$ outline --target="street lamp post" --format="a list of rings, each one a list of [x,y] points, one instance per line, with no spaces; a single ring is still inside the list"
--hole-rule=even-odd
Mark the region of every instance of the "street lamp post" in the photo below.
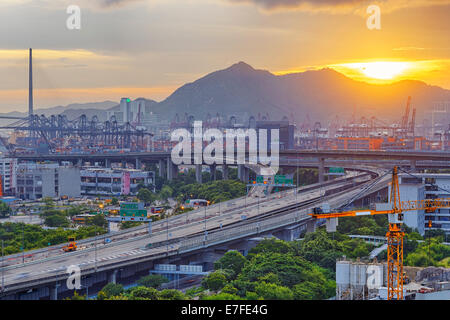
[[[168,217],[168,213],[167,211],[166,220],[166,233],[167,237],[166,246],[167,254],[168,256],[169,246],[169,232]]]
[[[1,290],[4,291],[4,240],[2,240],[2,283]]]
[[[89,298],[88,287],[88,279],[86,276],[85,278],[86,286],[85,284],[86,288],[86,300],[90,299]]]
[[[297,156],[296,163],[297,161],[296,176],[296,187],[295,191],[296,201],[296,205],[298,202],[298,197],[297,199],[298,190],[299,180],[299,176],[298,169],[299,171],[298,164],[298,158]]]
[[[95,252],[95,272],[97,272],[97,237],[98,233],[96,231],[95,242],[94,240]]]
[[[22,224],[22,241],[23,239],[22,244],[22,263],[24,263],[24,224]]]
[[[204,225],[205,241],[206,241],[207,232],[206,219],[206,207],[208,206],[205,206],[204,215]]]
[[[260,212],[260,206],[259,205],[260,199],[258,195],[258,217]]]

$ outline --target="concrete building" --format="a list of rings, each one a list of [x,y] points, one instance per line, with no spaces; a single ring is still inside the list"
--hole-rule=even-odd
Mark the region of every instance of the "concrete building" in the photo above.
[[[136,195],[138,191],[138,185],[142,184],[145,186],[153,186],[155,182],[155,173],[151,171],[149,172],[132,169],[113,169],[93,167],[89,167],[81,169],[81,193],[84,195]]]
[[[17,163],[17,159],[9,158],[0,158],[0,173],[2,181],[2,190],[4,195],[14,195],[16,190],[16,179]]]
[[[450,198],[450,193],[443,190],[450,190],[450,174],[426,174],[416,173],[417,178],[404,174],[399,174],[400,194],[400,199],[403,201],[410,201],[439,198]],[[416,228],[421,235],[424,235],[426,230],[430,230],[443,229],[448,235],[450,232],[450,209],[438,209],[433,213],[427,213],[423,210],[409,211],[404,215],[404,223],[411,228]],[[430,229],[428,223],[430,221],[433,223]]]
[[[270,145],[271,141],[271,129],[279,130],[279,141],[275,141],[275,143],[279,143],[279,150],[286,150],[294,148],[294,132],[295,126],[290,124],[289,125],[289,121],[256,121],[256,129],[258,133],[262,129],[267,130],[267,144],[268,142],[267,150],[272,150]]]
[[[387,265],[383,263],[365,263],[358,261],[355,262],[346,260],[336,262],[336,300],[363,300],[375,298],[378,294],[380,288],[387,284]]]
[[[35,164],[24,163],[17,166],[17,185],[16,196],[25,200],[34,200],[47,197],[52,197],[52,198],[64,196],[71,197],[80,197],[80,170],[76,167],[67,165],[61,166],[55,163]]]
[[[152,105],[156,102],[142,98],[139,98],[133,101],[129,98],[122,98],[119,106],[113,109],[107,111],[107,119],[110,120],[114,116],[117,122],[121,124],[128,122],[134,124],[138,124],[145,127],[154,129],[161,125],[159,117],[152,112]]]

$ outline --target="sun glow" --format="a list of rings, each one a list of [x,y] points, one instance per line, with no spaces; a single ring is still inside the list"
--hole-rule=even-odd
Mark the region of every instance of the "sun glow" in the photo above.
[[[379,61],[372,62],[346,63],[337,65],[329,66],[332,68],[349,75],[353,78],[365,79],[367,80],[384,81],[395,80],[400,78],[406,75],[413,67],[411,62],[380,61]]]
[[[355,71],[359,72],[363,75],[368,78],[380,80],[391,80],[402,75],[411,67],[409,62],[368,62],[366,63],[355,63],[345,64],[341,65],[342,67],[352,69]]]

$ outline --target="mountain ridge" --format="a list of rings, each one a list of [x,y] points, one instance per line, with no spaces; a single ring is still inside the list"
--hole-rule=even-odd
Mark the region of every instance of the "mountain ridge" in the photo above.
[[[279,120],[285,116],[293,121],[300,122],[308,116],[312,119],[323,121],[329,120],[337,116],[343,118],[352,116],[367,117],[375,116],[382,119],[399,120],[403,114],[408,96],[412,96],[413,107],[417,107],[417,119],[427,117],[435,101],[450,101],[450,90],[418,80],[403,80],[387,84],[375,84],[353,79],[331,68],[327,68],[277,75],[266,70],[256,69],[241,60],[225,69],[214,71],[179,87],[165,99],[159,102],[150,99],[140,98],[148,101],[151,110],[161,118],[171,122],[177,113],[181,118],[186,113],[200,120],[206,119],[207,115],[236,115],[244,119],[249,117],[268,114],[270,119]],[[46,115],[62,113],[75,117],[80,115],[85,111],[92,115],[97,114],[100,121],[106,120],[106,110],[118,109],[119,103],[111,101],[91,103],[36,109],[38,115],[41,111]],[[12,115],[12,112],[2,115]]]

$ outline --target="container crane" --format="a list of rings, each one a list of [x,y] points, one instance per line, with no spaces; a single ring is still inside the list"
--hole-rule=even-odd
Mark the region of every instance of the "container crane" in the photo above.
[[[314,213],[310,214],[313,218],[320,219],[327,219],[327,231],[336,226],[337,218],[342,217],[351,217],[367,215],[388,214],[389,229],[386,235],[388,244],[387,253],[388,277],[388,300],[403,300],[403,240],[404,234],[402,227],[404,216],[404,212],[420,210],[424,210],[428,213],[434,212],[439,208],[450,208],[450,198],[440,199],[430,199],[410,201],[400,201],[400,195],[398,177],[398,167],[396,166],[392,171],[390,203],[383,203],[375,204],[375,210],[355,210],[339,212],[324,212],[319,208],[314,208]]]
[[[409,127],[409,132],[413,135],[411,136],[415,137],[415,126],[416,112],[416,108],[413,109],[412,117]]]
[[[408,129],[408,125],[409,115],[411,107],[411,96],[408,97],[408,98],[406,107],[404,116],[402,118],[401,125],[401,129],[406,130]]]

